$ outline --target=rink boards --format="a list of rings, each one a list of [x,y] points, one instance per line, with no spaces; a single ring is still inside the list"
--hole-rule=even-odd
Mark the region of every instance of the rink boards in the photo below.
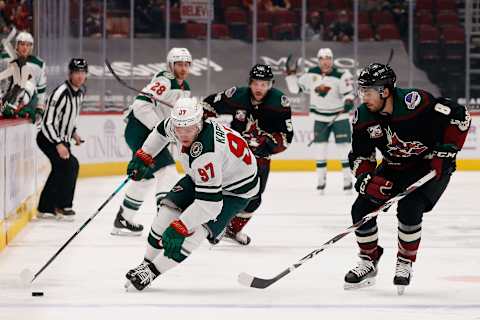
[[[122,116],[116,113],[110,114],[91,114],[81,115],[78,127],[79,133],[87,142],[80,147],[74,147],[74,152],[81,163],[80,176],[120,175],[125,173],[127,163],[131,156],[131,152],[125,142],[123,136],[125,124]],[[313,138],[313,120],[306,116],[294,116],[293,121],[295,134],[292,143],[286,151],[272,158],[272,171],[315,171],[315,155],[317,151],[315,144],[308,148],[308,144]],[[459,154],[457,162],[458,170],[480,170],[480,140],[479,136],[480,116],[474,116],[470,132],[463,150]],[[339,159],[332,135],[329,142],[329,157],[328,170],[337,170],[341,168]],[[226,123],[230,119],[226,118],[222,120]]]

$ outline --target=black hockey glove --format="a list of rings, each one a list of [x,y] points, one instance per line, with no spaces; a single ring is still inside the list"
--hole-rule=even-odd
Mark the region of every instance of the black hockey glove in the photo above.
[[[436,173],[435,179],[437,180],[441,179],[444,175],[449,175],[456,170],[456,156],[458,152],[458,147],[452,144],[441,144],[443,145],[438,145],[433,148],[433,156],[431,162],[431,167]]]
[[[274,148],[276,147],[276,143],[274,141],[271,137],[264,135],[258,136],[260,137],[250,139],[249,144],[250,148],[255,156],[255,157],[260,158],[264,158],[270,156],[273,152]]]
[[[344,106],[344,112],[347,113],[348,113],[354,109],[354,104],[352,100],[348,99],[346,101],[345,99]]]
[[[369,173],[364,173],[357,177],[356,181],[355,186],[356,191],[368,198],[371,201],[376,204],[381,204],[388,200],[393,194],[393,182],[390,181],[380,176],[373,176]]]

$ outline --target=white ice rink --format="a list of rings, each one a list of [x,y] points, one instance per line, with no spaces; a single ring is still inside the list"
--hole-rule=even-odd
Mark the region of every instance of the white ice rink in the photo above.
[[[321,197],[314,191],[315,173],[272,173],[262,207],[246,229],[254,241],[246,248],[223,242],[212,248],[207,242],[182,265],[157,279],[152,286],[141,292],[124,292],[124,273],[141,262],[147,232],[140,238],[113,237],[109,233],[123,195],[118,195],[80,234],[35,281],[31,288],[21,288],[18,274],[24,267],[36,272],[97,208],[122,181],[122,177],[80,179],[77,188],[75,206],[78,215],[74,223],[42,220],[32,221],[0,256],[0,320],[37,319],[113,319],[160,319],[164,320],[195,319],[247,320],[260,319],[386,319],[390,320],[401,319],[480,319],[480,183],[480,172],[456,172],[449,187],[435,209],[424,217],[422,240],[412,285],[406,289],[405,296],[398,296],[392,283],[396,250],[396,220],[393,210],[379,218],[380,243],[386,249],[381,261],[376,286],[353,291],[343,291],[343,278],[346,271],[355,264],[357,249],[352,234],[269,288],[263,290],[241,287],[235,279],[241,271],[264,277],[272,277],[351,224],[349,209],[355,197],[342,195],[340,173],[329,173],[327,194]],[[140,219],[148,231],[154,212],[153,199],[144,204]],[[31,291],[45,291],[44,297],[31,297]]]

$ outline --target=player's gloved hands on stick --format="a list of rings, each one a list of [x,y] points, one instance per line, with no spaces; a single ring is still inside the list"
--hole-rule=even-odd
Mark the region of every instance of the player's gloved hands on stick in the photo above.
[[[186,237],[190,236],[191,234],[181,220],[174,220],[169,226],[162,235],[162,243],[164,250],[164,255],[176,261],[182,261],[184,257],[181,253],[181,249]]]
[[[4,107],[2,111],[2,113],[3,117],[7,118],[11,118],[15,117],[15,110],[16,112],[15,106],[8,102],[5,102]]]
[[[43,114],[44,113],[42,109],[33,107],[29,107],[25,106],[26,107],[21,108],[19,112],[18,111],[18,116],[24,118],[31,118],[29,119],[33,122],[31,123],[35,123],[42,118]]]
[[[154,159],[150,155],[146,153],[141,149],[136,151],[133,159],[129,163],[127,169],[127,173],[133,180],[137,181],[141,180],[151,172],[151,168],[154,163]]]
[[[272,138],[266,135],[261,135],[255,139],[251,139],[249,142],[250,149],[251,149],[253,153],[257,158],[261,158],[270,156],[273,152],[273,151],[276,146],[276,144]]]
[[[348,99],[346,101],[345,99],[344,106],[344,112],[347,113],[353,110],[354,108],[354,104],[352,100]]]
[[[368,199],[377,204],[380,204],[388,200],[393,194],[393,182],[390,181],[380,176],[373,176],[369,173],[364,173],[357,177],[355,185],[355,189],[362,195],[366,196]]]
[[[443,176],[451,174],[456,168],[456,156],[459,150],[457,146],[452,144],[443,144],[433,147],[433,157],[431,161],[431,167],[435,170],[436,174],[435,180],[439,180]]]

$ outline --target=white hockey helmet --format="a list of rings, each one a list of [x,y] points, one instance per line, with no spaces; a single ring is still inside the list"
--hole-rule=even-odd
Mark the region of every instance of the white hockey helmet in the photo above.
[[[328,57],[333,59],[333,53],[331,49],[329,48],[320,48],[317,54],[317,58],[328,58]]]
[[[195,125],[199,125],[200,131],[202,126],[203,120],[203,103],[198,101],[196,98],[180,98],[175,104],[171,112],[171,120],[174,127],[186,127]]]
[[[34,41],[33,36],[28,32],[23,31],[19,33],[16,38],[16,44],[21,41],[24,42],[31,43],[33,47]]]
[[[175,62],[180,62],[182,61],[192,63],[192,57],[188,49],[184,48],[173,48],[168,52],[167,59],[167,63],[169,70],[169,71],[173,73],[173,67]]]

